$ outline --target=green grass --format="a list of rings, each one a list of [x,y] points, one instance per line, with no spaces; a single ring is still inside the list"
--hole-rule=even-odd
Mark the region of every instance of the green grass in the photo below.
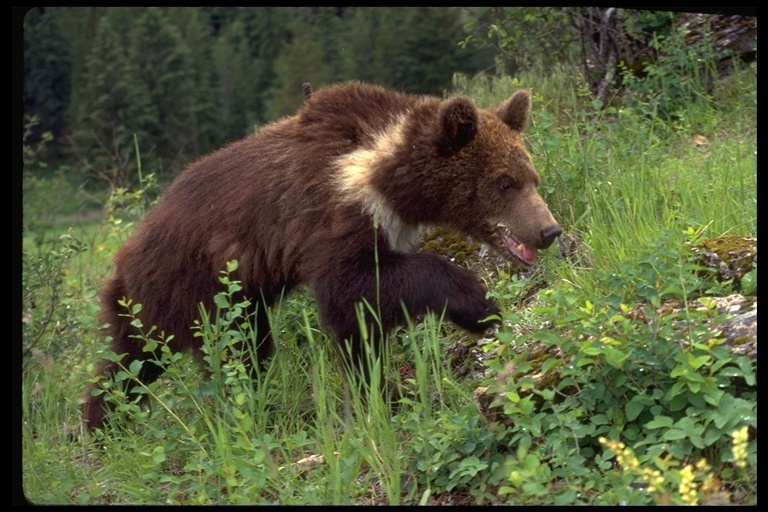
[[[382,363],[385,375],[400,386],[403,396],[393,407],[377,393],[368,396],[346,383],[333,342],[321,331],[311,295],[305,290],[286,298],[271,314],[279,352],[255,383],[245,373],[236,353],[224,361],[216,356],[232,350],[229,343],[248,335],[245,309],[229,304],[199,327],[210,348],[205,366],[221,369],[208,376],[191,356],[164,355],[165,375],[147,388],[148,407],[124,402],[111,428],[94,438],[81,435],[77,404],[105,342],[99,336],[95,295],[115,253],[144,211],[146,191],[122,191],[106,203],[105,214],[74,222],[68,215],[93,206],[91,199],[57,173],[25,182],[22,371],[22,487],[26,499],[39,504],[546,504],[645,504],[690,503],[685,487],[693,478],[696,500],[756,503],[756,378],[753,360],[732,354],[707,327],[722,318],[711,308],[682,308],[670,313],[661,306],[733,290],[702,275],[687,253],[691,241],[726,235],[756,236],[756,84],[753,69],[733,75],[709,97],[693,99],[672,119],[658,117],[652,96],[598,110],[589,102],[578,77],[558,68],[545,78],[457,81],[457,89],[489,106],[523,85],[535,92],[533,118],[527,139],[542,180],[541,191],[567,232],[578,239],[584,258],[573,262],[542,253],[545,289],[530,297],[531,280],[499,273],[490,292],[501,304],[506,325],[481,348],[491,372],[481,382],[457,378],[450,346],[473,346],[477,340],[431,316],[394,336]],[[481,384],[498,391],[495,417],[486,417],[472,399]],[[707,151],[691,143],[696,134],[708,139]],[[50,204],[53,191],[69,199],[66,205]],[[752,433],[742,449],[740,428]]]

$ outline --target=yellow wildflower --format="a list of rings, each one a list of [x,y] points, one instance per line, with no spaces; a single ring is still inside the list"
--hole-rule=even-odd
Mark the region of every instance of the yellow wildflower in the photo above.
[[[689,464],[680,470],[681,481],[679,487],[679,492],[684,504],[689,505],[696,505],[698,501],[697,490],[694,480],[693,466]]]
[[[748,426],[745,425],[744,427],[732,433],[733,441],[733,456],[735,465],[740,468],[745,468],[747,464]]]
[[[644,468],[641,473],[641,477],[648,483],[648,492],[653,493],[661,487],[665,480],[660,471],[658,470],[652,470],[648,468]]]

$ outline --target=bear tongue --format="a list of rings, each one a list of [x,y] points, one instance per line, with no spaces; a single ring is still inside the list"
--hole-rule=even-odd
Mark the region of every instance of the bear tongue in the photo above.
[[[519,259],[531,266],[537,258],[538,252],[536,248],[531,248],[520,242],[504,227],[499,227],[499,231],[503,239],[508,250]]]
[[[535,249],[532,249],[526,245],[520,244],[518,247],[523,254],[523,258],[527,261],[530,261],[531,263],[535,262],[540,252]]]

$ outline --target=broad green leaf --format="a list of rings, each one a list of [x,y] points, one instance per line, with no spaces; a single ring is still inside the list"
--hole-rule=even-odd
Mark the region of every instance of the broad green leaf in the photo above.
[[[671,428],[665,432],[662,436],[663,440],[670,441],[684,439],[688,437],[687,433],[679,429]]]
[[[674,423],[671,417],[665,416],[660,416],[650,421],[646,424],[646,428],[652,429],[663,428],[671,428]]]
[[[129,370],[134,376],[139,375],[139,373],[143,365],[143,361],[139,360],[134,360],[129,366]]]
[[[641,412],[645,409],[645,405],[639,401],[632,400],[626,404],[625,409],[626,418],[628,421],[632,421],[638,417]]]

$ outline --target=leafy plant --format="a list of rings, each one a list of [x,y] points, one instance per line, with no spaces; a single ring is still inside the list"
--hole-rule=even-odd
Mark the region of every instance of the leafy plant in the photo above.
[[[724,319],[704,295],[710,285],[697,275],[698,267],[681,253],[683,242],[676,246],[668,234],[659,236],[660,243],[634,264],[625,264],[621,273],[608,275],[596,287],[615,291],[607,296],[580,300],[574,288],[560,286],[541,291],[535,313],[553,319],[553,329],[542,330],[529,336],[530,341],[538,343],[537,353],[558,355],[541,359],[522,350],[507,366],[513,369],[498,389],[496,403],[510,423],[504,426],[506,443],[519,451],[511,461],[510,485],[500,491],[535,504],[578,501],[574,495],[596,487],[593,475],[575,468],[611,469],[597,449],[599,438],[615,439],[620,436],[630,445],[640,465],[663,459],[681,461],[703,457],[719,466],[729,460],[728,437],[733,430],[743,425],[756,426],[755,367],[749,357],[732,354],[713,327]],[[634,494],[615,498],[630,503],[647,501],[648,497]],[[686,306],[696,296],[707,307],[695,310]],[[566,481],[554,491],[551,481]],[[626,301],[639,299],[639,304],[631,307]]]
[[[85,319],[86,325],[93,325],[88,319],[94,312],[94,307],[89,307],[86,314],[78,318],[67,311],[72,303],[72,294],[66,285],[67,266],[75,256],[89,249],[71,230],[67,234],[61,236],[58,244],[39,256],[23,251],[22,256],[22,363],[25,372],[36,359],[58,357],[67,350],[69,344],[77,341],[80,333],[79,322]],[[92,289],[89,296],[93,296]]]
[[[657,56],[657,60],[646,64],[641,77],[620,63],[622,80],[626,90],[626,97],[636,105],[650,104],[662,119],[685,118],[684,112],[690,108],[690,103],[700,100],[711,100],[710,92],[713,84],[717,79],[717,60],[723,56],[716,51],[709,38],[701,38],[701,42],[694,44],[686,42],[682,34],[674,33],[665,36],[655,35],[650,42],[650,46]]]
[[[476,407],[468,406],[457,412],[445,410],[438,411],[434,416],[425,413],[419,406],[415,406],[412,412],[396,416],[397,423],[409,440],[407,453],[408,471],[417,477],[411,482],[410,492],[414,495],[419,485],[425,487],[431,495],[467,487],[471,488],[473,492],[485,491],[489,484],[488,479],[489,473],[499,465],[499,457],[489,457],[493,450],[493,433],[488,430],[479,416]]]

